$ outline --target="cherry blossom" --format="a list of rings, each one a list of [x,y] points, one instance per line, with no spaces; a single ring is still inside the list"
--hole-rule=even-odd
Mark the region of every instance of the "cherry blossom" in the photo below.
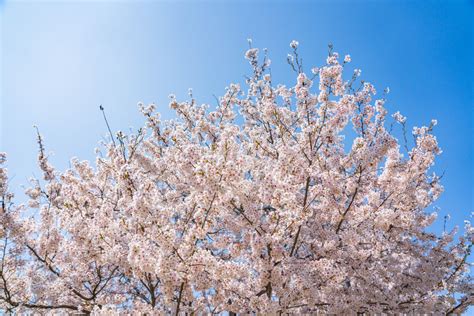
[[[181,102],[171,94],[169,107],[176,113],[176,120],[162,121],[155,105],[138,104],[147,124],[136,133],[129,135],[120,132],[95,162],[72,160],[70,170],[58,171],[50,164],[42,137],[38,132],[40,179],[31,179],[31,187],[25,191],[30,200],[18,205],[9,190],[5,154],[0,154],[0,206],[1,228],[0,311],[19,313],[53,313],[74,312],[109,315],[129,313],[164,314],[258,313],[275,314],[433,313],[438,314],[460,313],[473,303],[473,283],[469,273],[468,259],[474,238],[474,230],[468,220],[461,235],[455,230],[438,236],[426,230],[437,218],[429,209],[443,191],[439,176],[430,171],[441,150],[432,131],[437,122],[413,129],[414,144],[406,151],[387,127],[393,121],[372,84],[358,81],[359,70],[345,78],[344,71],[351,58],[347,54],[341,64],[338,54],[331,50],[326,63],[305,74],[298,52],[298,42],[292,41],[288,62],[296,72],[294,86],[274,85],[268,71],[269,61],[253,47],[244,54],[253,71],[244,88],[239,84],[230,84],[215,108],[199,104],[193,99]],[[405,124],[405,118],[397,111],[393,119]]]

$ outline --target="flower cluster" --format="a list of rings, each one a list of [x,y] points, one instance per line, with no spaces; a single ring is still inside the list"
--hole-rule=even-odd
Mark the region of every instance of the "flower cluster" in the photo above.
[[[119,134],[119,142],[110,143],[94,163],[72,160],[70,170],[60,172],[50,165],[39,136],[39,165],[44,175],[27,190],[29,208],[14,205],[8,189],[4,154],[0,154],[1,230],[0,310],[8,312],[63,311],[110,315],[125,313],[164,314],[258,313],[273,314],[433,313],[438,314],[461,313],[472,301],[473,283],[468,271],[467,259],[472,246],[474,231],[468,222],[463,236],[455,239],[455,232],[446,232],[440,237],[426,231],[436,217],[425,210],[443,192],[439,177],[429,172],[440,150],[432,132],[434,124],[414,129],[414,147],[404,152],[398,141],[385,126],[386,112],[384,99],[376,99],[376,89],[367,81],[354,89],[360,70],[346,80],[343,73],[352,59],[347,54],[341,63],[338,54],[331,51],[326,64],[313,69],[314,76],[305,74],[296,55],[297,75],[294,87],[274,86],[268,73],[269,60],[260,61],[257,48],[250,48],[245,55],[255,73],[247,79],[247,91],[237,84],[230,85],[214,110],[193,100],[180,103],[174,95],[170,96],[170,108],[176,112],[176,120],[162,122],[153,105],[138,104],[146,120],[145,126],[135,135]],[[393,116],[401,124],[406,119],[397,112]],[[298,41],[289,44],[296,53]]]

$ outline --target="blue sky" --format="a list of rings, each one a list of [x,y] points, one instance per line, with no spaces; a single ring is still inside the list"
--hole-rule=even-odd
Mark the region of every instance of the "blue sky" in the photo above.
[[[436,132],[443,152],[433,170],[444,174],[445,192],[435,205],[441,208],[439,223],[434,229],[441,230],[443,214],[450,213],[452,218],[447,227],[458,225],[474,210],[473,51],[473,1],[463,1],[277,1],[166,2],[154,1],[0,1],[1,35],[1,58],[0,150],[8,152],[11,186],[19,193],[20,184],[26,184],[28,177],[39,173],[36,164],[37,148],[33,124],[38,125],[45,139],[53,163],[60,169],[66,168],[71,157],[94,160],[94,149],[107,133],[98,105],[104,104],[112,129],[126,131],[131,127],[136,129],[144,123],[136,107],[138,101],[155,102],[165,118],[173,117],[167,106],[169,93],[175,93],[179,99],[186,99],[188,88],[193,88],[195,97],[202,103],[214,103],[214,95],[222,95],[228,83],[240,81],[251,71],[243,57],[249,36],[254,40],[254,46],[268,48],[275,82],[294,83],[294,76],[286,62],[290,40],[298,39],[306,70],[322,64],[327,54],[327,43],[333,43],[337,52],[352,55],[352,66],[362,69],[362,78],[375,84],[379,91],[390,86],[388,107],[391,112],[400,111],[408,117],[408,126],[427,124],[434,117],[439,123]]]

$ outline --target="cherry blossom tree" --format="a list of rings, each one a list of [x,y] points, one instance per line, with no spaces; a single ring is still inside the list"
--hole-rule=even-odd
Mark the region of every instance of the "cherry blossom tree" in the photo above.
[[[298,42],[293,41],[287,61],[297,77],[295,86],[274,85],[269,71],[270,59],[251,46],[245,55],[253,69],[245,90],[238,84],[231,84],[215,109],[197,103],[190,91],[190,101],[180,102],[170,95],[170,107],[176,112],[177,119],[162,123],[154,105],[139,105],[147,124],[134,135],[117,134],[93,163],[72,159],[70,171],[60,172],[49,163],[42,137],[38,132],[40,179],[32,179],[27,192],[29,202],[15,205],[7,187],[6,154],[0,156],[0,208],[1,225],[0,310],[17,313],[38,311],[48,313],[77,312],[107,315],[125,313],[168,314],[262,313],[271,314],[329,313],[333,314],[396,313],[460,313],[473,303],[474,286],[469,271],[468,259],[474,238],[474,230],[467,221],[462,237],[454,230],[438,236],[427,231],[437,216],[427,210],[442,192],[440,177],[430,170],[441,151],[433,134],[436,120],[427,126],[413,129],[413,145],[397,141],[395,130],[406,130],[405,119],[398,111],[391,118],[384,106],[387,90],[377,100],[374,85],[360,80],[360,69],[344,77],[351,59],[348,55],[342,59],[330,48],[326,64],[305,74],[298,52]]]

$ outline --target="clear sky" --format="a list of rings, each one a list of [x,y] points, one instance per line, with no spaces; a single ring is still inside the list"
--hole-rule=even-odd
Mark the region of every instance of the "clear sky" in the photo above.
[[[269,49],[274,82],[294,83],[294,76],[286,62],[290,40],[298,39],[306,70],[323,63],[327,54],[327,44],[331,42],[339,53],[352,55],[352,66],[362,69],[362,78],[375,84],[379,91],[390,86],[388,107],[391,112],[399,111],[407,116],[409,127],[428,124],[433,117],[439,121],[436,131],[443,152],[433,170],[444,173],[445,192],[435,205],[441,208],[437,230],[441,230],[443,214],[450,213],[452,218],[447,227],[460,226],[474,209],[473,50],[473,1],[276,1],[182,1],[178,2],[144,1],[0,1],[1,35],[1,58],[0,150],[8,153],[12,187],[18,192],[21,184],[26,184],[29,176],[39,173],[36,164],[37,148],[33,124],[38,125],[45,139],[53,163],[61,169],[67,168],[70,157],[94,159],[94,149],[107,133],[98,105],[104,104],[112,129],[128,131],[129,127],[138,128],[144,123],[136,107],[138,101],[155,102],[165,118],[173,117],[167,106],[169,93],[175,93],[179,99],[186,99],[188,88],[193,88],[194,94],[201,103],[214,103],[214,95],[223,95],[225,85],[242,80],[251,70],[243,57],[249,36],[254,40],[254,46]]]

